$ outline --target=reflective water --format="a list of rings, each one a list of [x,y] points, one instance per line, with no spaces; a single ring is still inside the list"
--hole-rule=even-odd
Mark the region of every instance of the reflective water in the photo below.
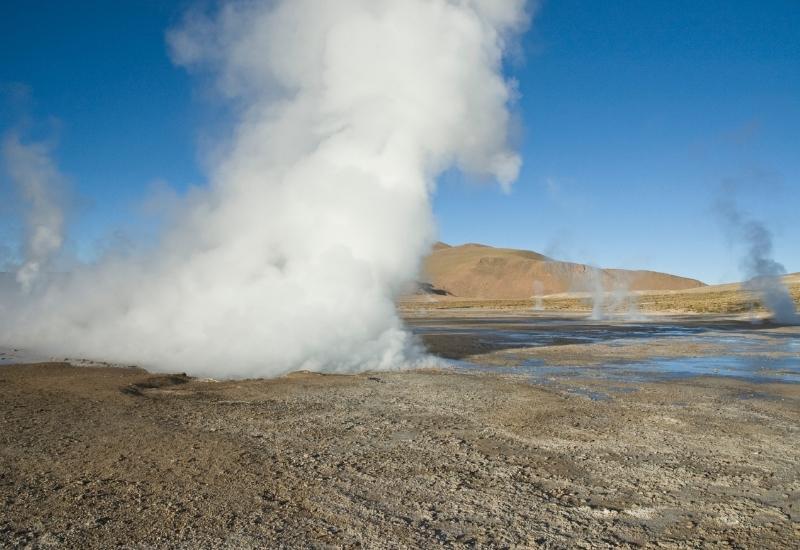
[[[788,329],[766,324],[757,325],[744,321],[725,319],[692,318],[658,319],[652,322],[591,321],[572,318],[464,317],[458,318],[412,320],[411,325],[414,332],[421,335],[453,335],[471,338],[513,354],[515,349],[574,344],[602,344],[620,348],[652,339],[670,339],[677,346],[696,343],[707,344],[714,354],[679,357],[651,357],[641,360],[611,360],[599,365],[550,365],[541,360],[522,359],[516,367],[500,367],[476,364],[467,357],[451,363],[455,368],[526,376],[540,383],[560,383],[567,379],[604,380],[627,382],[640,382],[699,376],[723,376],[744,379],[754,382],[777,382],[800,383],[800,329]]]

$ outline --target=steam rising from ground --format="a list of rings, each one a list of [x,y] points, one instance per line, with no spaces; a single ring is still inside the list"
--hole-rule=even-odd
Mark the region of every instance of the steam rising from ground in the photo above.
[[[589,319],[596,320],[601,320],[605,319],[605,314],[604,310],[605,302],[605,290],[602,278],[602,273],[599,268],[592,266],[590,268],[590,281],[592,305],[592,312]]]
[[[175,62],[209,76],[241,115],[225,154],[212,166],[208,190],[185,204],[155,252],[105,261],[42,287],[21,306],[8,306],[0,322],[0,340],[68,355],[104,359],[214,376],[259,376],[280,374],[295,369],[352,371],[395,367],[417,357],[412,340],[395,313],[394,298],[417,274],[420,260],[435,239],[429,199],[437,174],[454,165],[468,172],[489,175],[508,187],[516,177],[521,160],[505,145],[512,89],[502,76],[501,63],[508,39],[526,24],[523,0],[286,0],[226,3],[212,16],[194,14],[168,36]],[[41,270],[41,258],[58,242],[45,239],[41,254],[32,250],[30,271]]]
[[[589,317],[592,320],[603,320],[614,317],[628,321],[642,321],[646,317],[639,311],[637,295],[630,290],[630,281],[628,277],[619,273],[613,276],[608,276],[599,268],[590,265],[587,285],[590,289],[590,297],[592,308],[592,312]],[[611,286],[609,291],[606,286]]]
[[[792,297],[780,277],[786,273],[785,267],[772,258],[772,235],[765,225],[759,221],[749,217],[739,209],[729,194],[718,202],[718,210],[722,217],[733,240],[744,245],[745,253],[741,261],[741,266],[747,280],[743,287],[757,294],[765,307],[771,311],[773,321],[788,324],[800,324],[800,316],[797,312]]]
[[[8,133],[2,143],[2,156],[3,164],[11,180],[17,188],[27,207],[24,213],[27,236],[23,251],[24,259],[16,272],[16,279],[24,293],[29,293],[48,267],[53,255],[57,253],[63,244],[64,215],[58,201],[59,191],[63,178],[53,163],[47,146],[42,143],[22,143],[17,133]]]
[[[543,311],[544,309],[543,300],[544,286],[543,282],[537,279],[533,281],[533,292],[532,296],[533,304],[533,311]]]

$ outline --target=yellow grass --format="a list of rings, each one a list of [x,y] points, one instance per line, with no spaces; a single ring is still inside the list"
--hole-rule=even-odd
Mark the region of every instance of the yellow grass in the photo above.
[[[743,290],[739,284],[729,284],[686,290],[664,291],[645,291],[632,293],[639,311],[645,312],[733,314],[765,311],[757,296],[750,292]],[[400,310],[412,312],[417,310],[432,309],[477,308],[505,310],[528,310],[533,308],[534,303],[533,299],[521,300],[491,300],[447,298],[424,296],[405,297],[399,304]],[[541,301],[544,311],[581,312],[592,310],[592,297],[584,293],[573,293],[544,296]],[[800,276],[789,276],[785,280],[795,303],[800,307]],[[628,303],[623,301],[610,311],[626,311]],[[605,301],[607,305],[613,301],[613,294],[608,294]]]

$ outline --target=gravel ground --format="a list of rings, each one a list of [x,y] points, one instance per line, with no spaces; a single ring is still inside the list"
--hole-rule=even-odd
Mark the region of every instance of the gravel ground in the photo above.
[[[76,367],[61,363],[0,366],[0,547],[106,548],[111,547],[319,547],[411,548],[437,546],[596,548],[645,546],[688,547],[795,548],[800,537],[800,384],[755,384],[718,377],[632,385],[591,381],[610,398],[599,400],[525,382],[514,377],[442,371],[424,371],[335,376],[300,373],[280,379],[219,382],[150,374],[138,368]]]

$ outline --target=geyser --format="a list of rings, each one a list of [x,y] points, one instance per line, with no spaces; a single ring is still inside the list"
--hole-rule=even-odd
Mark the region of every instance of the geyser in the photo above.
[[[513,91],[502,75],[502,60],[509,40],[527,23],[523,0],[286,0],[224,3],[213,15],[193,13],[167,36],[174,62],[209,77],[238,115],[231,138],[211,164],[207,189],[191,197],[175,216],[156,248],[78,268],[71,275],[33,288],[21,306],[9,298],[0,324],[0,341],[65,355],[136,363],[150,368],[221,377],[276,375],[297,369],[352,371],[398,367],[420,357],[395,312],[394,298],[417,274],[421,258],[435,239],[429,197],[438,174],[454,165],[465,172],[489,175],[507,187],[516,178],[521,160],[507,147],[508,105]]]
[[[717,208],[733,240],[742,243],[745,249],[741,262],[741,267],[746,277],[744,288],[756,294],[764,306],[770,311],[772,319],[776,322],[786,324],[800,324],[800,318],[791,295],[781,279],[786,272],[784,266],[773,259],[772,234],[762,222],[749,216],[740,210],[730,194],[718,201]]]

